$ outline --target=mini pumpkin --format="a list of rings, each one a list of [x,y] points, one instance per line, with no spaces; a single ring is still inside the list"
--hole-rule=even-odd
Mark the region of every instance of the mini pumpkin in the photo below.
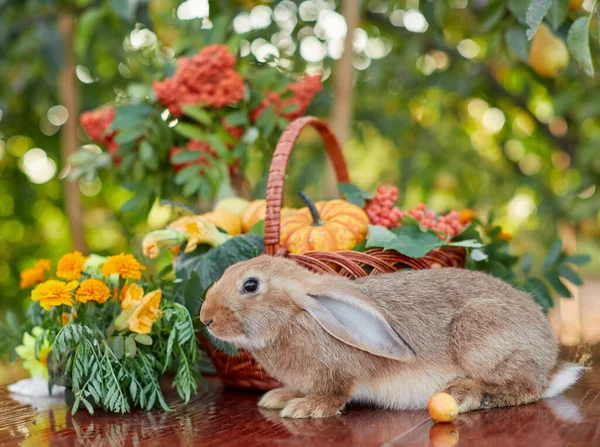
[[[250,203],[241,216],[243,233],[247,233],[255,225],[262,220],[264,220],[266,215],[266,200],[255,200]],[[294,209],[285,207],[281,209],[281,219],[283,219],[291,216],[297,211]]]
[[[224,209],[231,212],[236,215],[241,216],[243,212],[247,209],[251,202],[243,198],[235,197],[229,197],[220,200],[214,207],[214,211],[218,211]]]
[[[280,244],[291,253],[297,254],[313,250],[333,252],[333,251],[350,250],[365,238],[367,234],[369,221],[366,213],[363,209],[344,200],[321,201],[314,203],[304,193],[300,194],[307,207],[297,210],[293,216],[283,219],[281,225],[281,231]]]

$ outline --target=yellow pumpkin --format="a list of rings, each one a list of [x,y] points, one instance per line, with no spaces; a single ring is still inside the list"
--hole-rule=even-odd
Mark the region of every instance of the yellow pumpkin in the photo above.
[[[266,200],[255,200],[250,203],[241,215],[242,227],[244,233],[247,233],[255,225],[262,220],[264,220],[266,215]],[[294,209],[285,207],[281,209],[281,218],[282,220],[293,215],[297,211]]]
[[[229,197],[221,200],[214,206],[214,211],[218,211],[224,209],[233,213],[239,216],[243,215],[242,214],[251,203],[247,200],[242,198],[236,197]]]
[[[364,239],[367,234],[369,221],[366,213],[363,209],[344,200],[323,201],[314,203],[305,195],[301,193],[303,199],[308,206],[296,211],[293,216],[282,219],[280,244],[291,253],[301,253],[312,250],[327,251],[331,252],[351,249]]]
[[[242,233],[242,222],[240,216],[226,209],[222,208],[214,211],[203,214],[199,217],[203,218],[207,222],[212,224],[222,229],[232,236],[238,235]]]

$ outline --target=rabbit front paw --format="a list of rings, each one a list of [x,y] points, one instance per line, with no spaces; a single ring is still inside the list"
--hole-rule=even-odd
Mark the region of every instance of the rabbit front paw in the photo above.
[[[284,387],[271,390],[264,394],[258,403],[259,407],[270,409],[280,409],[284,408],[289,401],[295,398],[301,397],[303,394],[290,388]]]
[[[310,395],[305,397],[292,399],[287,403],[280,413],[281,417],[288,418],[323,418],[335,416],[340,414],[347,400],[339,396],[315,395]]]

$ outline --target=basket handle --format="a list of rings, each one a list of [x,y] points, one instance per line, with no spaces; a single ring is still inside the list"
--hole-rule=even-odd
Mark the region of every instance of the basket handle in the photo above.
[[[318,131],[324,144],[334,169],[338,183],[349,183],[349,177],[346,163],[344,159],[339,141],[325,122],[318,118],[306,115],[291,122],[282,133],[275,150],[270,167],[266,195],[266,213],[264,231],[265,252],[270,255],[276,255],[279,249],[280,237],[280,220],[286,169],[294,145],[300,133],[305,127],[310,125]]]

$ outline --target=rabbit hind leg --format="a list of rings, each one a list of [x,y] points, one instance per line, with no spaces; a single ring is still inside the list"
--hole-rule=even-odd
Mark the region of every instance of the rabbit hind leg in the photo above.
[[[475,410],[520,405],[534,402],[540,399],[540,392],[532,381],[524,380],[517,380],[501,384],[488,383],[478,379],[460,378],[450,383],[443,391],[453,396],[457,401],[459,405],[459,412],[462,413]]]

